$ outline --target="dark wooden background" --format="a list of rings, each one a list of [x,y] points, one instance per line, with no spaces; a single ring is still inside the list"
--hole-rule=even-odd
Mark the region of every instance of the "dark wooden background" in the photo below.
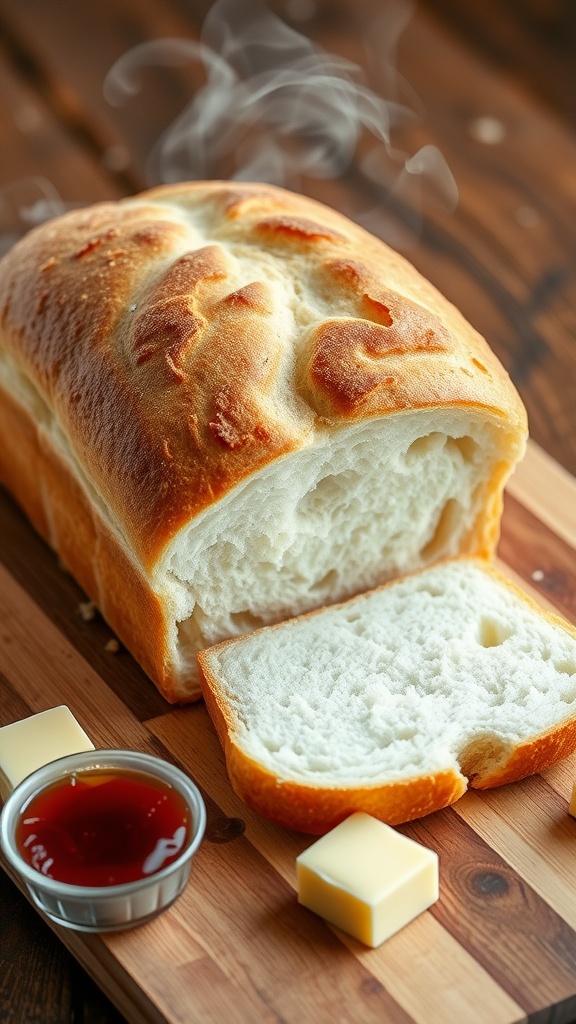
[[[570,472],[576,475],[576,4],[571,0],[421,0],[412,8],[401,0],[279,0],[270,6],[291,25],[326,48],[369,66],[363,39],[375,15],[408,21],[397,46],[398,71],[418,99],[419,118],[398,130],[393,141],[409,153],[430,142],[439,147],[455,177],[461,197],[457,210],[450,214],[429,199],[417,210],[410,198],[381,195],[360,172],[359,157],[339,180],[306,179],[302,189],[347,211],[380,204],[390,225],[409,243],[407,256],[462,309],[486,336],[511,373],[528,408],[532,437]],[[21,226],[13,214],[19,196],[38,196],[31,178],[41,177],[69,205],[126,195],[153,183],[146,173],[146,157],[155,140],[187,102],[198,84],[191,69],[158,72],[144,101],[116,111],[105,101],[101,85],[112,63],[137,44],[166,37],[195,38],[211,3],[205,0],[0,0],[0,234],[5,247]],[[8,880],[0,872],[0,1019],[6,1024],[120,1024],[120,1017]]]

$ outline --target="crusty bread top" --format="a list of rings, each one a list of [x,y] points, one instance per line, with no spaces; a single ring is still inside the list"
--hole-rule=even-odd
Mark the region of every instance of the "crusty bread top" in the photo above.
[[[508,434],[511,465],[517,460],[526,432],[525,410],[506,373],[483,340],[459,313],[400,256],[345,218],[315,202],[271,186],[209,182],[158,188],[131,199],[73,212],[31,231],[5,258],[0,267],[1,343],[55,415],[91,486],[147,570],[152,568],[180,527],[246,477],[283,454],[312,443],[315,436],[348,421],[419,408],[454,405],[485,410]]]

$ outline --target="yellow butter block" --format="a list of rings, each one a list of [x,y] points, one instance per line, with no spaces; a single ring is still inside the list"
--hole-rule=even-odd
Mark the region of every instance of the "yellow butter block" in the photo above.
[[[34,715],[6,726],[0,729],[0,799],[5,800],[11,791],[26,777],[37,769],[50,762],[67,755],[94,749],[94,745],[67,706],[59,706]]]
[[[437,901],[439,894],[438,856],[435,852],[415,842],[368,814],[359,812],[352,815],[297,857],[298,902],[369,946],[376,947]]]

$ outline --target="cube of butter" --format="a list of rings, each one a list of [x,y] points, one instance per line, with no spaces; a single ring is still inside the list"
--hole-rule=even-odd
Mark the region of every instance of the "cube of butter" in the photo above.
[[[27,776],[37,769],[48,763],[66,755],[94,749],[94,745],[79,724],[67,706],[59,706],[34,715],[6,726],[0,729],[0,799],[5,800],[13,788]]]
[[[298,902],[369,946],[377,946],[434,903],[439,896],[438,857],[435,852],[413,841],[377,819],[363,812],[356,812],[297,857]]]

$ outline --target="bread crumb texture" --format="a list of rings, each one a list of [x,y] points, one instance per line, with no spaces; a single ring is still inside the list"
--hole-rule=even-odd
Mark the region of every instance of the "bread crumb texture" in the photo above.
[[[322,789],[387,785],[422,779],[453,769],[478,785],[497,780],[522,748],[558,728],[568,730],[576,716],[576,632],[566,623],[542,612],[515,588],[475,561],[456,559],[337,606],[213,649],[201,655],[210,687],[226,719],[232,744],[276,777],[281,795],[283,781],[298,782]],[[569,752],[560,739],[555,748],[540,754],[540,763],[526,759],[524,775]],[[568,742],[576,746],[573,727]]]

